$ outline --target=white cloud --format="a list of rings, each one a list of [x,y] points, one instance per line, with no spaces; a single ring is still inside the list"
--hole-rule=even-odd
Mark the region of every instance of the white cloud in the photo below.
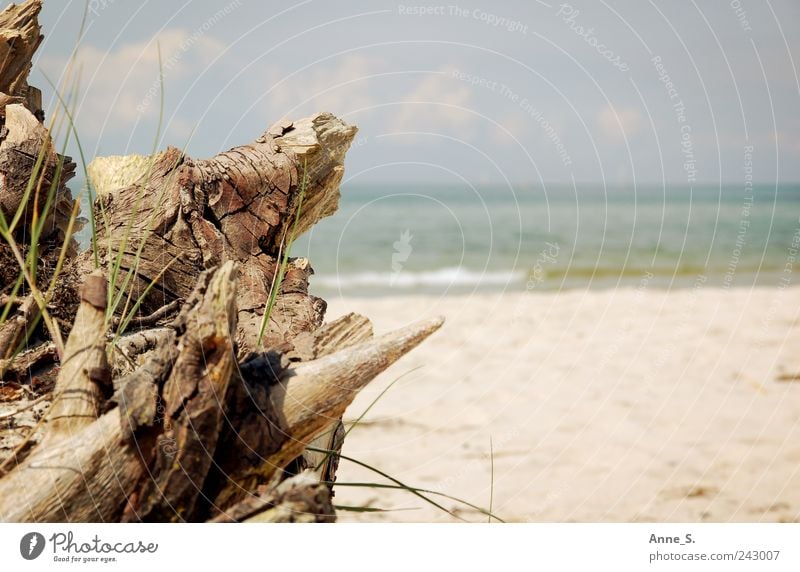
[[[622,107],[609,105],[600,111],[597,118],[598,124],[603,134],[609,139],[616,142],[622,141],[623,137],[629,139],[636,135],[641,129],[643,122],[642,114],[636,108]]]
[[[80,74],[80,94],[77,123],[79,130],[97,137],[102,136],[102,131],[116,132],[132,130],[138,120],[157,116],[160,102],[159,67],[159,48],[166,92],[178,93],[182,82],[201,73],[219,52],[225,49],[224,44],[208,35],[179,28],[168,28],[150,41],[123,44],[119,49],[107,52],[90,45],[83,46],[77,55],[75,71]],[[54,81],[59,80],[69,64],[66,57],[51,57],[40,58],[40,66]],[[58,84],[64,85],[63,78]]]
[[[375,109],[383,130],[389,132],[408,131],[457,132],[460,137],[468,137],[475,132],[468,128],[477,123],[475,116],[457,107],[470,107],[470,86],[454,78],[450,68],[441,68],[435,72],[409,73],[399,71],[390,62],[378,57],[361,54],[349,54],[334,62],[325,62],[289,77],[287,72],[273,67],[265,74],[277,82],[271,89],[266,111],[270,123],[280,117],[297,117],[320,111],[329,111],[345,117],[359,110]]]
[[[385,62],[379,59],[361,54],[348,54],[336,62],[323,62],[294,75],[284,70],[274,69],[267,74],[278,83],[270,87],[269,121],[274,121],[281,117],[295,117],[322,111],[330,111],[340,116],[356,110],[374,105],[378,101],[369,95],[371,91],[367,85],[370,75],[378,73],[385,68]]]
[[[453,77],[452,71],[443,68],[439,72],[422,76],[409,92],[400,95],[396,100],[404,103],[396,108],[389,126],[391,131],[414,131],[418,130],[431,132],[452,131],[457,132],[459,137],[470,138],[474,133],[472,127],[475,123],[476,115],[470,113],[471,86]]]

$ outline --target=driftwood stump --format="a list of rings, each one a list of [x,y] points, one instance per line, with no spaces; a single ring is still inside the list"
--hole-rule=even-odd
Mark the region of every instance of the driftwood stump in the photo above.
[[[96,193],[93,212],[97,230],[92,248],[81,253],[72,237],[79,208],[66,185],[76,166],[55,152],[41,107],[41,93],[26,84],[30,61],[42,38],[37,19],[42,0],[29,0],[0,12],[0,204],[4,221],[16,224],[0,246],[0,298],[7,315],[0,325],[0,521],[327,521],[335,519],[330,493],[342,440],[341,415],[363,385],[441,326],[440,319],[422,322],[377,338],[366,318],[352,314],[325,324],[325,302],[307,292],[312,269],[307,259],[284,259],[290,236],[307,230],[337,209],[344,157],[357,129],[326,112],[294,122],[280,121],[252,142],[207,159],[193,159],[171,147],[153,157],[136,156],[96,158],[87,168]],[[19,260],[35,252],[34,272],[23,272]]]

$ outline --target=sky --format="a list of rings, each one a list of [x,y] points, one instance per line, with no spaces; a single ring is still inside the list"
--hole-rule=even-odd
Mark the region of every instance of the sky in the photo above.
[[[149,152],[173,144],[200,158],[255,139],[275,121],[329,111],[360,128],[346,163],[346,181],[371,184],[396,183],[500,184],[534,183],[633,185],[734,185],[800,182],[800,28],[800,3],[795,0],[649,0],[548,2],[540,1],[465,2],[457,4],[402,3],[373,0],[277,2],[257,0],[193,0],[159,1],[89,0],[85,31],[75,51],[86,1],[46,1],[41,20],[45,39],[39,50],[30,82],[42,88],[51,113],[56,103],[49,80],[67,97],[75,96],[76,124],[87,156]]]

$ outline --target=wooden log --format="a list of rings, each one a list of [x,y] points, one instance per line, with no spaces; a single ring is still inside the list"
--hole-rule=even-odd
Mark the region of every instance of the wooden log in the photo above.
[[[288,370],[282,380],[270,394],[271,401],[278,405],[283,414],[283,420],[292,439],[286,441],[279,452],[267,460],[266,467],[282,467],[302,450],[330,420],[340,417],[360,389],[390,365],[441,327],[443,318],[434,318],[416,323],[310,362],[302,363]]]
[[[66,245],[68,258],[77,254],[77,242],[67,235],[72,219],[74,231],[80,230],[81,224],[72,218],[75,202],[66,184],[74,175],[75,166],[71,159],[56,153],[49,133],[42,123],[44,119],[40,90],[27,84],[32,58],[43,38],[37,17],[41,9],[41,0],[28,0],[20,4],[11,4],[0,13],[0,214],[10,223],[19,212],[22,216],[14,228],[13,239],[24,257],[29,253],[32,233],[30,225],[37,216],[41,229],[38,242],[36,283],[43,289],[50,282],[62,245]],[[31,334],[29,324],[38,319],[38,310],[26,313],[24,321],[17,320],[10,329],[7,322],[0,331],[0,359],[10,357]],[[0,291],[7,291],[19,276],[19,265],[10,245],[0,240]],[[79,303],[74,295],[59,299],[59,311],[52,313],[56,318],[65,319],[67,333]],[[72,278],[59,288],[59,293],[76,291],[78,274],[70,274]],[[51,200],[50,208],[45,212],[49,196]]]
[[[77,401],[70,410],[86,412],[80,416],[69,416],[69,431],[64,430],[65,416],[53,414],[44,441],[18,467],[0,481],[0,519],[13,521],[174,520],[204,519],[213,509],[217,515],[255,492],[334,420],[368,381],[439,327],[441,320],[431,320],[355,345],[313,361],[297,364],[276,375],[281,365],[266,368],[264,360],[257,368],[243,365],[241,373],[262,386],[270,416],[257,410],[261,425],[229,406],[228,387],[233,375],[234,353],[230,336],[235,324],[235,266],[230,261],[215,273],[198,306],[187,309],[183,316],[193,316],[175,341],[164,338],[163,344],[177,348],[174,359],[151,358],[153,367],[142,367],[122,385],[120,405],[92,422],[95,401]],[[225,478],[211,508],[198,500],[214,493],[216,485],[207,476],[211,465],[222,467]],[[226,423],[232,428],[231,434],[253,438],[251,442],[225,440],[220,436]],[[267,457],[241,459],[252,448],[272,452]],[[94,381],[88,376],[79,376],[85,389]],[[159,417],[159,401],[164,403],[163,417]],[[70,339],[81,330],[76,326]],[[70,351],[77,346],[68,341]],[[58,387],[66,387],[60,378]]]
[[[21,382],[30,383],[39,371],[48,371],[52,369],[57,360],[58,356],[55,344],[51,342],[45,342],[37,345],[9,359],[0,359],[0,379]],[[13,347],[7,348],[10,352],[6,355],[13,353]],[[11,337],[5,338],[0,334],[0,338],[5,340]],[[12,320],[18,319],[15,316]]]
[[[66,521],[104,520],[121,512],[121,502],[133,489],[129,480],[143,470],[137,454],[129,448],[119,447],[120,433],[117,409],[98,419],[104,393],[110,388],[111,379],[105,351],[105,328],[106,286],[105,278],[99,271],[87,277],[81,292],[81,304],[76,317],[75,325],[67,341],[64,358],[54,392],[53,404],[47,413],[44,437],[34,451],[6,477],[0,480],[0,519],[7,521]]]
[[[136,448],[123,444],[120,426],[119,411],[116,407],[82,430],[45,448],[38,447],[16,468],[0,480],[0,520],[7,522],[78,522],[115,521],[120,519],[125,501],[135,495],[136,487],[144,472],[145,467]],[[140,439],[140,446],[146,445]]]
[[[0,357],[4,361],[0,369],[0,379],[5,378],[5,372],[7,368],[12,366],[10,359],[25,341],[28,326],[35,316],[36,308],[36,304],[32,295],[28,295],[3,324],[0,324]]]
[[[68,243],[68,253],[71,257],[77,253],[77,242],[67,235],[75,201],[66,184],[74,175],[75,165],[69,157],[63,157],[56,153],[48,131],[30,111],[21,104],[8,104],[4,109],[5,117],[4,128],[0,134],[0,179],[3,183],[0,193],[0,211],[7,221],[11,222],[20,208],[23,212],[23,216],[14,233],[15,239],[22,245],[26,245],[32,235],[30,227],[35,215],[41,218],[41,229],[40,244],[45,245],[48,240],[59,247],[50,249],[42,247],[40,252],[53,266],[64,241]],[[12,281],[4,273],[0,273],[0,289],[8,286]],[[48,211],[44,211],[48,196],[52,196],[52,205]],[[73,223],[73,232],[80,231],[81,223]],[[28,189],[32,178],[34,182],[33,189]],[[43,278],[50,279],[50,273],[45,273]],[[5,255],[9,261],[14,260]]]

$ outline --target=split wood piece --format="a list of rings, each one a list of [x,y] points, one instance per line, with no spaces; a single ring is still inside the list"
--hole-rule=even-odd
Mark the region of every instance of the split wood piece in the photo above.
[[[4,379],[7,367],[14,367],[17,365],[11,363],[11,358],[24,342],[26,337],[27,330],[37,310],[37,306],[33,296],[29,294],[17,308],[15,312],[10,314],[5,322],[0,325],[0,358],[3,362],[0,366],[0,379]]]
[[[287,461],[294,457],[326,424],[340,417],[359,391],[369,382],[398,359],[440,328],[444,318],[433,318],[415,323],[400,329],[313,361],[300,364],[288,370],[277,388],[284,389],[270,392],[272,401],[280,404],[290,439],[285,442],[280,452],[267,461],[275,466],[283,466],[285,456],[289,455]]]
[[[107,300],[106,279],[101,271],[95,271],[86,278],[80,292],[81,304],[76,315],[74,325],[66,344],[63,359],[54,391],[53,404],[48,412],[45,436],[40,446],[45,447],[52,445],[55,441],[69,437],[92,423],[98,416],[104,397],[108,397],[111,386],[111,372],[106,357],[106,331],[105,312]]]
[[[9,380],[17,382],[32,383],[34,378],[39,372],[48,373],[56,363],[58,356],[55,344],[51,342],[46,342],[37,345],[25,351],[10,359],[0,359],[0,380]],[[33,392],[38,388],[32,387]]]
[[[309,443],[309,447],[301,455],[298,469],[308,469],[319,481],[328,482],[331,489],[335,480],[339,462],[338,455],[341,451],[346,433],[341,417],[323,429],[321,434]],[[354,313],[350,313],[322,326],[309,337],[313,338],[313,357],[321,357],[361,342],[365,342],[373,337],[373,328],[368,318]]]
[[[159,327],[123,335],[114,343],[111,361],[115,390],[119,389],[120,385],[119,379],[137,368],[148,354],[160,347],[167,341],[174,341],[176,334],[174,327]]]
[[[97,271],[87,277],[80,293],[81,301],[73,329],[66,344],[64,359],[54,391],[53,403],[48,411],[42,440],[26,459],[0,481],[0,519],[7,521],[72,521],[103,520],[116,513],[125,495],[132,491],[122,485],[141,468],[138,457],[119,445],[120,434],[116,412],[98,418],[103,396],[110,386],[110,375],[105,352],[105,321],[106,287],[105,277]]]
[[[17,433],[6,445],[13,446],[12,453],[15,457],[7,461],[19,463],[22,459],[15,452],[36,444],[47,447],[78,432],[96,419],[105,397],[109,394],[111,383],[111,373],[106,360],[105,341],[105,323],[106,285],[105,278],[99,271],[88,275],[80,290],[81,304],[75,318],[74,327],[68,339],[64,352],[64,358],[60,368],[53,392],[52,404],[46,414],[44,432],[32,427],[28,434]],[[41,347],[46,354],[51,344],[43,344],[29,353],[29,358],[39,357]]]
[[[164,415],[164,431],[157,439],[157,453],[150,477],[144,484],[141,493],[141,503],[135,512],[138,519],[158,522],[191,520],[208,471],[211,465],[225,414],[224,406],[228,385],[236,362],[231,333],[235,331],[236,307],[236,264],[228,261],[216,273],[208,288],[203,302],[195,311],[180,342],[178,355],[163,389]]]
[[[4,177],[4,188],[0,193],[0,208],[5,216],[16,212],[22,197],[20,190],[28,182],[32,166],[43,145],[48,145],[47,175],[52,175],[56,154],[52,151],[49,135],[41,124],[44,118],[41,100],[41,92],[27,83],[33,56],[43,39],[38,19],[41,8],[41,0],[28,0],[19,4],[11,4],[0,13],[0,125],[5,125],[5,130],[0,133],[0,172]],[[72,205],[70,196],[69,200],[59,202],[56,210],[69,211]],[[67,158],[62,182],[68,179],[70,170],[75,168]],[[57,217],[61,223],[69,218],[67,213],[66,218]],[[44,189],[49,190],[50,176]],[[67,191],[64,187],[58,191]]]
[[[259,395],[255,388],[263,387],[262,393],[268,396],[268,404],[253,398],[253,410],[248,414],[231,417],[231,436],[227,449],[251,452],[244,455],[220,459],[220,470],[226,477],[218,494],[208,491],[216,508],[230,506],[240,501],[281,472],[288,463],[300,455],[310,443],[341,416],[360,390],[380,373],[438,329],[444,321],[440,317],[418,322],[368,341],[357,344],[313,361],[293,365],[281,373],[279,382],[275,384],[276,366],[264,359],[263,363],[241,368],[249,395]],[[237,443],[238,435],[246,435],[247,441]]]
[[[115,408],[82,430],[47,447],[38,446],[22,463],[0,480],[0,522],[100,522],[117,521],[120,517],[125,500],[131,497],[144,472],[144,466],[137,449],[123,444],[118,409]]]
[[[177,314],[184,300],[180,299],[176,299],[165,305],[147,316],[139,316],[133,317],[126,327],[125,332],[129,328],[134,328],[138,330],[154,326],[160,323],[165,323],[169,317]],[[120,317],[115,317],[112,322],[115,329],[121,327],[123,321]]]

